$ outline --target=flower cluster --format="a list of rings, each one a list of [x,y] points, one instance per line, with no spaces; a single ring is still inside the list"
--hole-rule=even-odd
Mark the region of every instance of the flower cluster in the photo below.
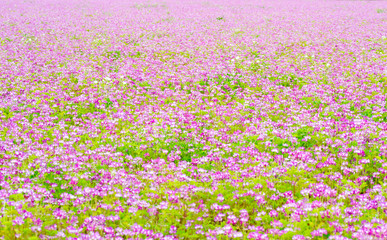
[[[126,1],[122,0],[64,1],[41,0],[37,1],[3,0],[0,5],[0,234],[5,239],[289,239],[297,240],[316,239],[387,239],[387,47],[385,3],[376,1],[268,1],[199,1]]]

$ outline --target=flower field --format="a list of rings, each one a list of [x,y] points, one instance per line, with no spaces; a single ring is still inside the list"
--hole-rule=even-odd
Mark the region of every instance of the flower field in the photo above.
[[[154,1],[2,0],[0,6],[0,235],[4,239],[280,239],[298,240],[316,239],[387,239],[387,3],[382,1],[287,1],[225,0],[221,1],[177,0]]]

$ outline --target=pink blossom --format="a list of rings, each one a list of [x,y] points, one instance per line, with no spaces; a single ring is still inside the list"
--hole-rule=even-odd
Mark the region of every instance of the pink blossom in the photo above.
[[[17,217],[13,220],[13,224],[14,226],[17,225],[23,225],[24,223],[24,219],[21,217]]]

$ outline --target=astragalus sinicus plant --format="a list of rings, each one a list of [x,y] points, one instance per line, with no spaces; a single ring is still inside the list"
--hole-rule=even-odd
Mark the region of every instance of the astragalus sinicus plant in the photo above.
[[[180,0],[149,1],[3,0],[0,5],[0,236],[4,239],[316,239],[387,239],[387,3],[383,1],[274,1],[237,0],[221,1]]]

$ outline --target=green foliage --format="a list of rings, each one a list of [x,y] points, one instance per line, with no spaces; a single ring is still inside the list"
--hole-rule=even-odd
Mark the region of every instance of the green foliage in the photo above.
[[[364,109],[363,107],[361,114],[362,115],[368,117],[370,117],[370,119],[373,115],[373,110],[371,109]]]
[[[113,104],[113,102],[108,98],[106,98],[105,107],[107,109],[109,109]]]
[[[292,135],[298,139],[298,142],[301,147],[309,148],[314,147],[317,141],[316,137],[313,136],[314,129],[312,127],[308,126],[305,126],[300,128],[295,132]]]
[[[196,143],[192,141],[182,141],[184,140],[176,141],[172,141],[168,142],[163,140],[152,143],[152,148],[141,149],[141,146],[145,146],[150,143],[144,142],[126,142],[122,147],[117,147],[117,151],[133,157],[142,157],[146,154],[149,154],[149,158],[152,159],[159,157],[166,158],[168,154],[174,151],[180,151],[180,161],[184,161],[191,162],[193,158],[198,158],[206,156],[208,151],[203,149],[204,145],[199,143]]]
[[[241,76],[238,74],[227,74],[225,75],[218,75],[218,78],[213,80],[217,83],[217,85],[221,86],[221,89],[226,92],[234,91],[238,89],[244,90],[246,88],[246,84],[242,82],[240,78]]]
[[[288,148],[292,146],[292,142],[287,139],[276,137],[278,136],[273,136],[275,137],[271,140],[272,142],[277,148],[282,150],[284,148]]]
[[[300,90],[305,83],[302,77],[298,77],[295,75],[291,73],[292,74],[283,74],[270,76],[266,76],[266,78],[276,83],[277,85],[285,87],[298,87]]]
[[[7,108],[2,108],[2,112],[5,117],[6,120],[10,119],[13,115],[13,113],[14,112],[10,111],[10,107],[5,107]]]
[[[54,172],[48,172],[50,173],[45,173],[42,178],[37,179],[37,183],[39,183],[50,192],[51,190],[55,191],[53,193],[53,197],[57,199],[61,199],[61,194],[64,193],[74,194],[75,192],[72,187],[68,187],[64,189],[62,189],[62,185],[63,185],[69,182],[65,180],[63,174],[58,173]],[[39,174],[35,171],[33,175],[32,179],[37,177]]]
[[[113,60],[114,61],[120,59],[122,54],[120,50],[119,52],[118,50],[116,51],[110,51],[106,52],[105,56],[108,58]]]
[[[318,108],[328,105],[321,102],[323,101],[320,98],[316,97],[303,97],[302,99],[304,103],[306,108],[314,107],[312,108],[316,109],[320,109]]]

